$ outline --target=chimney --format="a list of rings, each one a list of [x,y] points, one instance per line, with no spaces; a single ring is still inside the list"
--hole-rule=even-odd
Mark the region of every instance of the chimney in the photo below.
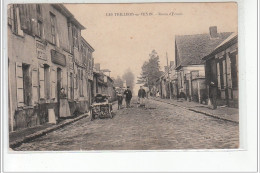
[[[100,63],[96,63],[95,65],[95,69],[98,71],[100,71]]]
[[[217,27],[218,26],[211,26],[210,28],[209,26],[209,31],[211,39],[212,38],[218,38]]]
[[[173,67],[175,63],[173,62],[175,61],[170,61],[170,67]]]

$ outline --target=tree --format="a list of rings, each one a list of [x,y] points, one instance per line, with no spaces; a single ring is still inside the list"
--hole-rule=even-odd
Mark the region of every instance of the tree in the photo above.
[[[127,69],[124,74],[123,73],[122,79],[126,81],[126,85],[130,87],[131,90],[133,90],[135,82],[134,83],[135,77],[133,73],[130,69]]]
[[[144,63],[142,67],[142,71],[140,77],[138,77],[138,83],[140,84],[144,84],[144,86],[148,86],[150,88],[156,84],[156,81],[161,75],[159,61],[159,57],[156,51],[154,49],[149,55],[149,60],[144,62]]]
[[[115,78],[114,81],[114,86],[117,87],[123,87],[123,81],[120,76],[117,76],[116,80]]]

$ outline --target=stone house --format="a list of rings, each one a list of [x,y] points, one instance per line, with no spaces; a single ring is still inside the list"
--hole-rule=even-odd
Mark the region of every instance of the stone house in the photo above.
[[[209,87],[210,82],[214,82],[217,83],[218,89],[218,96],[217,105],[227,105],[231,107],[238,107],[238,37],[237,33],[234,33],[231,35],[221,43],[209,54],[202,59],[205,60],[206,68],[205,66],[206,72],[206,84],[208,88],[208,92],[210,92]]]
[[[10,4],[8,7],[8,46],[9,92],[9,127],[10,131],[42,124],[48,122],[48,113],[51,109],[57,118],[59,118],[59,107],[60,89],[64,88],[68,98],[71,112],[72,115],[75,111],[80,111],[85,112],[84,99],[81,98],[82,89],[84,89],[84,65],[82,62],[80,48],[81,29],[85,29],[64,6],[60,4]]]
[[[214,26],[209,28],[209,33],[205,34],[187,35],[175,36],[175,57],[176,69],[178,81],[178,97],[184,97],[187,99],[195,101],[200,103],[207,100],[208,94],[206,87],[205,80],[205,66],[202,58],[207,55],[218,45],[231,35],[231,32],[226,32],[218,33],[216,28],[218,27]]]
[[[80,47],[81,55],[81,60],[83,69],[84,77],[82,81],[80,82],[83,82],[82,87],[79,88],[80,93],[81,92],[83,103],[84,103],[83,106],[88,109],[91,103],[92,103],[93,91],[93,70],[94,60],[93,55],[94,49],[82,36],[81,38],[81,49]]]

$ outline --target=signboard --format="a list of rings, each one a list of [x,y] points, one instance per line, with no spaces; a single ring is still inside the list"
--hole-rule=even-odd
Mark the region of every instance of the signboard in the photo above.
[[[51,50],[51,59],[53,63],[63,66],[66,66],[66,56],[65,55],[58,52],[54,50]]]
[[[46,53],[46,46],[44,44],[37,41],[36,42],[36,48],[37,58],[40,59],[47,61],[47,57],[45,51]]]

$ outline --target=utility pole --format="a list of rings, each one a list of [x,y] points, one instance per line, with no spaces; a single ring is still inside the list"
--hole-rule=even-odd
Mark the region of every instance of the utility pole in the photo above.
[[[166,53],[167,67],[168,80],[169,80],[168,86],[170,97],[171,100],[172,98],[171,90],[170,83],[169,70],[170,69],[168,61],[168,55],[166,51]]]

